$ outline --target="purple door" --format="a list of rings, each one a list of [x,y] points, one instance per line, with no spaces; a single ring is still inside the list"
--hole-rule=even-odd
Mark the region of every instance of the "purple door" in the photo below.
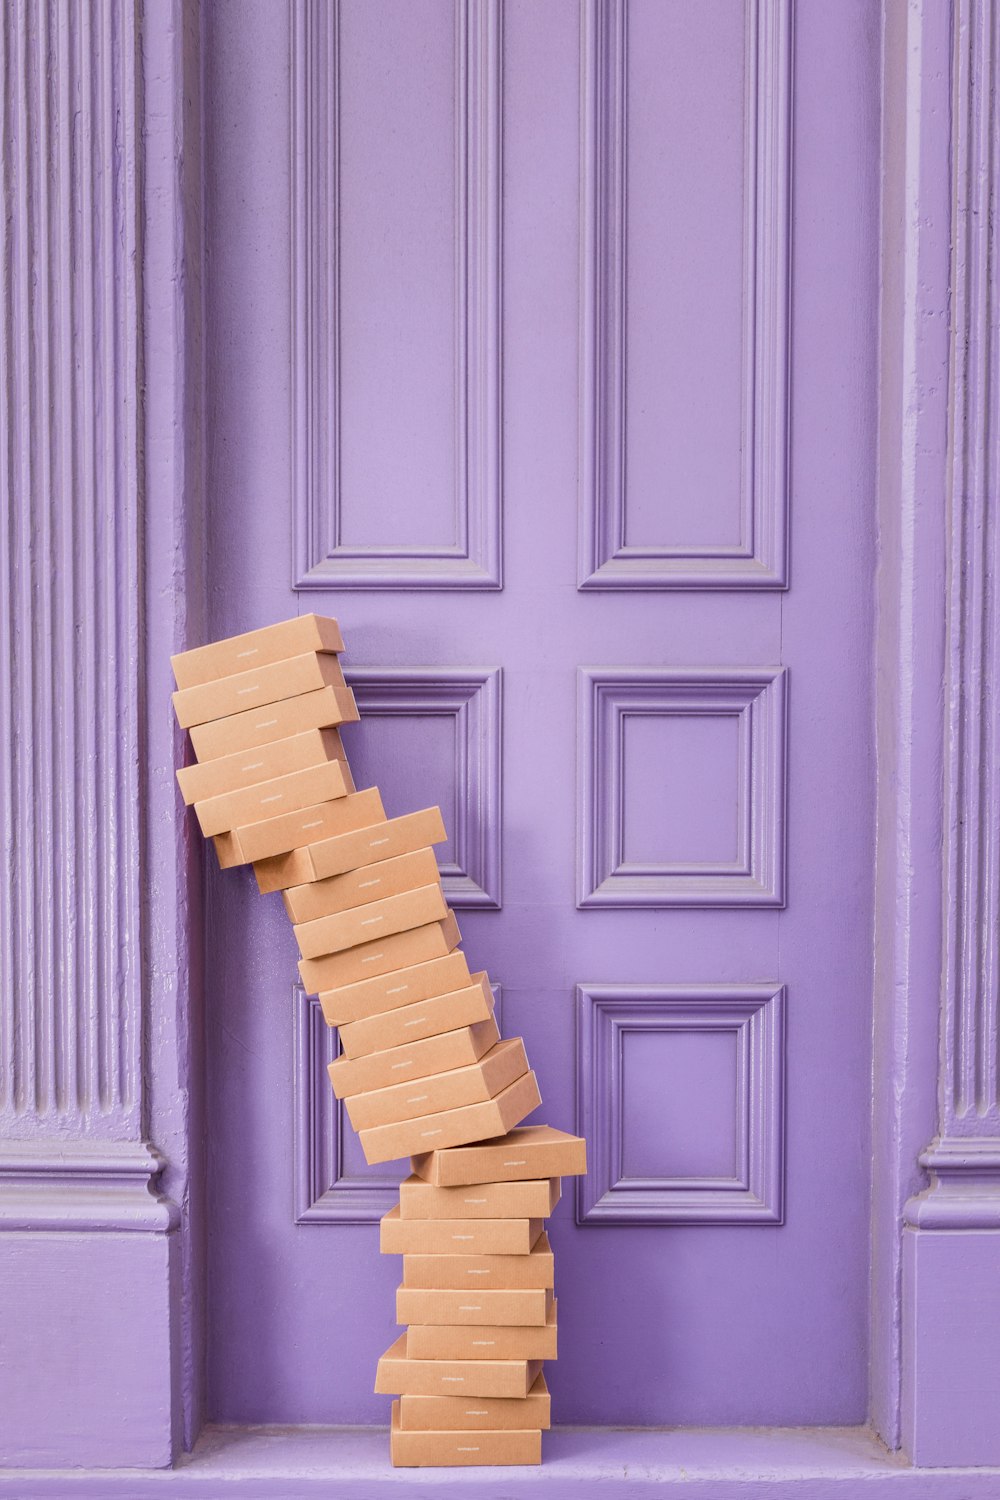
[[[762,0],[298,0],[292,8],[219,0],[206,10],[210,450],[207,566],[215,637],[314,608],[340,619],[364,721],[344,735],[359,784],[379,783],[390,816],[438,801],[452,837],[440,856],[470,957],[501,987],[504,1033],[524,1035],[551,1123],[587,1133],[592,1171],[555,1213],[561,1355],[550,1380],[560,1422],[799,1425],[866,1420],[874,814],[872,728],[879,12],[866,0],[802,1]],[[388,1404],[370,1394],[377,1356],[392,1340],[397,1260],[377,1256],[377,1225],[399,1171],[366,1168],[324,1077],[334,1040],[296,984],[294,944],[277,898],[259,898],[251,875],[207,872],[209,1414],[226,1422],[385,1422]]]

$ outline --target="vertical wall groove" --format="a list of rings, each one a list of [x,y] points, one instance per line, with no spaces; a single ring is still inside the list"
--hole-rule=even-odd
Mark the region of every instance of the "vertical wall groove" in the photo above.
[[[139,598],[135,120],[136,23],[133,0],[109,0],[98,5],[3,0],[4,249],[3,253],[3,533],[9,545],[2,600],[4,641],[0,662],[0,710],[10,754],[2,784],[6,889],[0,942],[0,1128],[9,1138],[37,1133],[131,1139],[139,1134],[141,976],[139,954]]]

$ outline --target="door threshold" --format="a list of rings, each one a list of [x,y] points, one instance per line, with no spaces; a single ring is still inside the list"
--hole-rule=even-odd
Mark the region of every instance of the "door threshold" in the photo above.
[[[819,1428],[753,1429],[560,1427],[545,1435],[541,1468],[393,1469],[389,1466],[387,1432],[384,1428],[217,1426],[207,1428],[193,1451],[170,1470],[0,1470],[0,1498],[61,1500],[74,1496],[119,1500],[176,1494],[189,1500],[219,1500],[219,1496],[273,1500],[307,1500],[320,1496],[356,1500],[384,1494],[395,1497],[475,1494],[505,1500],[519,1493],[538,1493],[564,1500],[592,1494],[606,1500],[633,1500],[636,1496],[703,1493],[707,1500],[767,1500],[777,1494],[807,1500],[854,1500],[891,1495],[912,1500],[995,1500],[1000,1492],[1000,1469],[916,1469],[884,1449],[867,1428]]]

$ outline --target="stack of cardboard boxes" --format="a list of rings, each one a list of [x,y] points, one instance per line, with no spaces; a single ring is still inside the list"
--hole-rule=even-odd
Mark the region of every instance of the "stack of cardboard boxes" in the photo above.
[[[329,1067],[331,1079],[371,1164],[412,1155],[412,1174],[402,1185],[399,1205],[381,1223],[381,1251],[403,1255],[403,1280],[397,1294],[397,1320],[408,1329],[379,1362],[376,1390],[400,1396],[393,1404],[391,1454],[395,1465],[538,1463],[542,1429],[549,1426],[549,1399],[540,1362],[557,1354],[552,1251],[542,1225],[560,1197],[560,1177],[585,1171],[584,1141],[546,1126],[515,1127],[542,1102],[520,1038],[500,1039],[487,974],[470,973],[457,924],[444,898],[433,848],[447,836],[437,807],[387,819],[377,788],[355,791],[337,726],[359,717],[337,657],[344,646],[335,620],[308,615],[175,656],[176,717],[189,731],[198,762],[177,772],[181,790],[225,867],[252,863],[261,892],[280,891],[302,955],[298,967],[307,992],[318,995],[328,1025],[339,1027],[341,1054]]]

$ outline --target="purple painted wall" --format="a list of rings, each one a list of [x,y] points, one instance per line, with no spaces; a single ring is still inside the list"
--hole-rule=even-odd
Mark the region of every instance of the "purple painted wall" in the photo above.
[[[365,713],[351,755],[401,806],[439,799],[452,830],[444,870],[471,952],[502,980],[505,1025],[526,1034],[552,1120],[590,1135],[594,1171],[557,1214],[564,1338],[553,1387],[559,1420],[677,1422],[671,1436],[556,1435],[545,1493],[686,1485],[694,1472],[717,1494],[831,1494],[861,1483],[941,1499],[996,1491],[999,1459],[1000,1116],[997,1104],[997,530],[998,30],[990,0],[701,4],[624,0],[329,0],[65,4],[4,0],[3,426],[4,929],[0,1061],[0,1494],[145,1493],[144,1480],[99,1469],[167,1466],[211,1418],[276,1421],[385,1420],[365,1373],[391,1336],[393,1267],[373,1255],[389,1172],[366,1169],[340,1125],[321,1067],[333,1038],[293,986],[294,954],[247,887],[204,866],[174,789],[169,652],[313,606],[341,617]],[[273,1442],[237,1430],[207,1439],[193,1463],[149,1482],[193,1493],[311,1493],[338,1469],[347,1487],[381,1480],[367,1441],[289,1431]],[[913,1468],[856,1434],[693,1435],[685,1423],[848,1423],[866,1420]]]

